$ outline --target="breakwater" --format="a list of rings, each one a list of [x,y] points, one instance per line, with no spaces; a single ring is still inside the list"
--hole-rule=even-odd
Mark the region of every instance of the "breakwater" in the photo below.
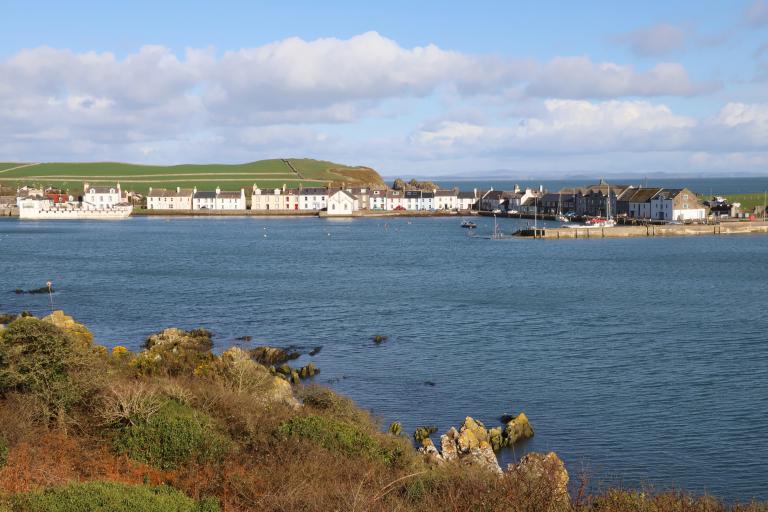
[[[554,228],[522,229],[516,232],[516,236],[541,239],[609,238],[650,237],[681,236],[768,234],[768,222],[727,222],[718,224],[706,225],[658,225],[636,226],[619,226],[604,228],[584,227],[564,228],[566,227]]]

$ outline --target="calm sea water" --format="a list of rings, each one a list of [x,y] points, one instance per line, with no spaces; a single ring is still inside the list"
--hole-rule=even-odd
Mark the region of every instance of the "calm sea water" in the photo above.
[[[768,274],[768,237],[725,237],[540,241],[525,240],[493,241],[467,237],[457,218],[358,220],[234,218],[134,218],[116,222],[26,222],[0,219],[0,311],[30,310],[43,315],[49,307],[46,295],[14,295],[13,289],[40,287],[50,278],[56,285],[55,304],[89,326],[100,343],[138,347],[148,334],[169,326],[212,328],[219,349],[234,344],[237,336],[252,335],[254,344],[324,346],[314,360],[323,371],[317,380],[332,386],[388,421],[401,420],[409,431],[421,424],[436,424],[442,432],[470,414],[494,426],[500,414],[526,411],[537,431],[534,439],[502,454],[505,463],[530,450],[556,450],[574,475],[586,468],[597,482],[680,487],[697,492],[708,491],[726,499],[768,498],[768,369],[766,281]],[[390,336],[388,342],[376,347],[369,338],[376,333]],[[479,219],[478,234],[489,234],[492,220]],[[504,219],[503,229],[510,232],[521,222]]]

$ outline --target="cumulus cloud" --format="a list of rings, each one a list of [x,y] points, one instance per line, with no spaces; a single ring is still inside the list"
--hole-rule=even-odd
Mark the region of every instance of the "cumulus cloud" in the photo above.
[[[326,38],[308,41],[293,37],[262,46],[218,53],[211,49],[189,49],[179,55],[162,46],[145,46],[126,56],[43,47],[25,50],[0,61],[0,160],[101,159],[170,162],[207,160],[234,161],[283,154],[304,154],[367,161],[367,151],[377,154],[408,152],[416,157],[472,154],[549,153],[569,154],[610,151],[663,151],[695,146],[700,139],[719,144],[756,147],[766,135],[764,113],[760,105],[731,104],[711,120],[699,120],[674,113],[671,109],[648,98],[662,96],[690,96],[708,90],[709,85],[695,82],[680,63],[659,63],[646,70],[610,62],[594,62],[588,57],[557,57],[547,62],[456,52],[430,45],[407,48],[377,33],[371,32],[346,39]],[[368,119],[385,117],[391,104],[408,111],[399,115],[413,123],[414,111],[440,109],[454,114],[420,127],[404,142],[403,137],[344,140],[343,128]],[[450,106],[439,99],[451,98]]]
[[[426,127],[413,134],[411,141],[415,146],[426,150],[456,153],[466,151],[472,148],[490,152],[579,153],[594,151],[637,150],[658,150],[672,148],[684,143],[689,136],[687,130],[697,124],[694,119],[674,114],[668,107],[641,101],[610,101],[594,103],[589,101],[552,99],[544,102],[545,112],[540,116],[519,119],[514,125],[487,126],[449,120]]]
[[[625,44],[630,48],[632,52],[639,56],[648,57],[668,55],[680,51],[685,47],[686,39],[686,31],[678,26],[667,24],[658,24],[652,26],[641,28],[631,32],[619,35],[614,39],[620,43]]]
[[[746,9],[744,12],[744,20],[747,25],[757,28],[768,25],[768,1],[764,0],[754,0]]]

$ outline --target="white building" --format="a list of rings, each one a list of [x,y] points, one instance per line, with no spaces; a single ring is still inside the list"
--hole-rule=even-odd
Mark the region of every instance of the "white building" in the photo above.
[[[82,204],[82,208],[87,209],[100,209],[111,208],[119,204],[123,203],[121,188],[119,182],[114,186],[91,186],[87,183],[84,183],[84,192]]]
[[[150,187],[146,197],[147,201],[147,209],[156,210],[154,209],[169,210],[189,210],[193,209],[193,195],[197,192],[196,188],[190,189],[182,189],[178,187],[174,190],[168,190],[163,188],[157,189]]]
[[[302,188],[299,190],[298,197],[299,210],[310,211],[319,211],[327,207],[328,197],[329,192],[327,188],[321,187],[312,187],[308,188]]]
[[[241,188],[240,191],[222,191],[217,186],[216,195],[214,202],[214,209],[219,210],[246,210],[246,201],[244,189]]]
[[[390,211],[405,210],[404,199],[404,192],[400,190],[389,190],[386,192],[385,203],[385,210]]]
[[[372,190],[369,196],[369,204],[368,208],[372,210],[386,210],[386,190],[377,190]]]
[[[468,211],[472,208],[476,201],[476,191],[468,192],[460,191],[457,195],[457,206],[458,210],[463,211]]]
[[[653,219],[669,221],[696,221],[705,219],[706,215],[706,210],[702,204],[700,204],[696,195],[688,189],[685,188],[681,189],[663,189],[650,199],[650,209]]]
[[[436,190],[434,194],[434,207],[438,210],[446,210],[451,211],[459,209],[458,206],[458,194],[456,190]]]
[[[344,190],[337,190],[328,196],[327,207],[327,216],[339,216],[350,215],[359,210],[359,201],[356,196]]]
[[[215,209],[216,191],[196,191],[193,196],[193,210],[203,210],[201,209],[211,210]]]

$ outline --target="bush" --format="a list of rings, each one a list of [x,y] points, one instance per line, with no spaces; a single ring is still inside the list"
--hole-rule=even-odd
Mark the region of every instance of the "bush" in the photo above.
[[[354,457],[365,457],[379,461],[389,466],[403,465],[407,461],[407,457],[413,450],[408,446],[391,437],[384,442],[357,425],[316,415],[294,417],[280,425],[278,432],[281,436],[296,437],[307,440],[332,452]]]
[[[75,483],[67,485],[15,496],[12,500],[12,511],[18,512],[215,512],[219,510],[218,503],[210,498],[196,502],[178,490],[165,486],[135,486],[112,482],[95,482]]]
[[[127,454],[131,458],[164,470],[173,469],[184,463],[195,461],[203,462],[220,460],[230,448],[231,442],[217,430],[209,416],[170,399],[165,405],[149,418],[123,427],[119,431],[114,444],[118,452]]]
[[[0,337],[0,392],[5,393],[12,391],[34,395],[44,420],[55,418],[62,420],[65,413],[74,405],[83,400],[96,384],[92,374],[96,370],[97,362],[91,347],[83,346],[79,340],[74,340],[63,330],[50,323],[31,317],[21,317],[9,324]]]

